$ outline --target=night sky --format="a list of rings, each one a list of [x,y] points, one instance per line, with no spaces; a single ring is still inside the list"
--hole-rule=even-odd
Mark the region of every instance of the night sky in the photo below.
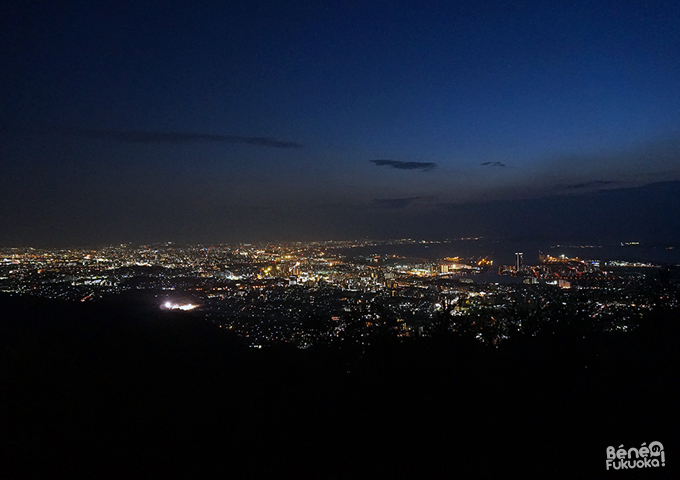
[[[59,246],[168,241],[202,243],[404,237],[431,238],[490,235],[518,238],[565,238],[673,241],[680,238],[680,2],[544,1],[369,2],[148,2],[19,1],[0,8],[0,163],[0,246]]]

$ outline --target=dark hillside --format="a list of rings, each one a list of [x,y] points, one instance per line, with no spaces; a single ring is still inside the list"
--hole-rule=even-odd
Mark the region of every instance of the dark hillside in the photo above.
[[[515,337],[492,349],[470,339],[445,336],[402,343],[387,340],[362,352],[358,349],[272,347],[259,350],[246,348],[234,337],[193,313],[159,312],[134,301],[79,304],[0,296],[0,378],[2,470],[12,478],[53,477],[56,472],[72,478],[122,478],[126,476],[182,474],[198,477],[217,471],[230,477],[367,478],[677,478],[680,449],[678,416],[680,367],[678,318],[661,311],[638,330],[622,335],[581,335],[576,330],[536,337]],[[663,468],[634,471],[605,471],[606,446],[636,447],[656,440],[664,443],[667,462]]]

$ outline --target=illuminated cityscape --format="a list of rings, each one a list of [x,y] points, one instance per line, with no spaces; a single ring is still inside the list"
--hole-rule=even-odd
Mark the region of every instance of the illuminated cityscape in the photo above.
[[[236,334],[249,346],[261,348],[286,342],[303,349],[313,345],[368,344],[387,335],[402,339],[433,336],[438,331],[475,336],[478,341],[494,346],[516,334],[535,335],[541,331],[555,329],[560,322],[585,322],[590,330],[605,332],[634,330],[655,307],[679,308],[677,268],[642,262],[589,260],[540,254],[538,266],[525,264],[519,252],[514,266],[495,266],[491,254],[466,258],[450,256],[439,259],[410,258],[394,254],[367,253],[373,248],[440,245],[457,248],[450,242],[404,239],[384,241],[336,241],[253,245],[181,246],[170,243],[138,246],[127,244],[96,249],[39,250],[13,248],[0,250],[0,292],[82,302],[141,295],[158,309],[187,311]],[[461,239],[457,242],[471,242],[478,239]]]

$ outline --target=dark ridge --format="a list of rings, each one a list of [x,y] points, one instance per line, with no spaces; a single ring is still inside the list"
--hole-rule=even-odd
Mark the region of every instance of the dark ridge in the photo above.
[[[656,440],[663,442],[668,456],[664,469],[641,471],[645,478],[672,478],[677,471],[678,433],[676,412],[680,397],[676,384],[680,372],[680,354],[675,344],[680,330],[674,313],[660,310],[640,329],[624,335],[584,334],[577,328],[566,328],[558,335],[516,336],[497,348],[485,347],[471,338],[444,336],[399,343],[388,337],[363,351],[360,347],[341,349],[314,347],[304,350],[279,346],[258,350],[245,348],[236,338],[194,313],[162,312],[134,300],[81,304],[0,295],[0,402],[2,406],[0,473],[6,478],[46,476],[59,472],[69,476],[113,478],[135,475],[191,474],[198,477],[215,472],[235,477],[365,478],[506,478],[605,478],[605,447],[624,444],[627,448]],[[616,478],[629,478],[630,472],[617,472]]]

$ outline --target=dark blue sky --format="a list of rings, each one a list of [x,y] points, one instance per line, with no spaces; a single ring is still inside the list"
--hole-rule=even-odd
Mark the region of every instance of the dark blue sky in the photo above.
[[[211,242],[401,236],[505,235],[584,238],[627,236],[672,239],[680,236],[680,6],[674,2],[471,2],[203,2],[134,2],[19,2],[2,10],[0,149],[4,184],[0,194],[0,245],[52,245],[166,241]]]

